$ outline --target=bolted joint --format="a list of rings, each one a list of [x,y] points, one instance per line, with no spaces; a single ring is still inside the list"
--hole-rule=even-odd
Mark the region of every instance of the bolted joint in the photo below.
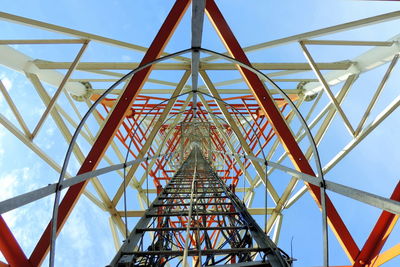
[[[86,92],[82,95],[76,96],[78,95],[70,94],[72,98],[76,101],[80,102],[84,102],[86,100],[90,99],[90,98],[93,94],[93,89],[90,83],[88,82],[79,82],[84,85],[86,89]]]
[[[301,91],[298,93],[299,97],[304,98],[305,101],[308,102],[312,101],[313,100],[317,97],[317,93],[309,94],[307,94],[307,90],[304,87],[305,85],[309,83],[309,82],[302,81],[297,85],[297,89]]]
[[[196,53],[200,52],[201,47],[193,47],[191,48],[192,52],[198,52]]]

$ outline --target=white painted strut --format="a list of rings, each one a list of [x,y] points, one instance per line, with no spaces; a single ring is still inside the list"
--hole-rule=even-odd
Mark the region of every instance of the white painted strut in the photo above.
[[[335,85],[346,80],[350,75],[363,73],[380,66],[386,63],[391,61],[395,54],[400,52],[399,40],[400,42],[400,35],[396,35],[396,36],[390,39],[394,44],[389,47],[376,47],[371,49],[352,60],[351,61],[355,63],[346,70],[339,70],[328,72],[324,77],[329,85]],[[322,90],[322,85],[318,82],[311,82],[304,85],[304,94],[307,96],[315,95],[317,93]]]
[[[35,64],[33,59],[19,51],[9,46],[5,45],[0,45],[0,64],[15,71],[19,72],[23,74],[28,73],[32,73],[38,76],[41,81],[46,83],[57,88],[61,83],[64,76],[62,73],[52,70],[43,70],[38,68]],[[64,88],[72,95],[76,97],[84,97],[88,95],[88,88],[83,84],[79,82],[67,82]]]

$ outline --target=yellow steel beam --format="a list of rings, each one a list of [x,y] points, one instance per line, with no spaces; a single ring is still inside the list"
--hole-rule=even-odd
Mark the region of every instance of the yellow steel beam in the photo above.
[[[3,12],[0,12],[0,19],[3,20],[28,26],[50,31],[84,39],[91,40],[109,45],[120,47],[137,51],[142,52],[146,52],[148,48],[130,43],[101,36],[60,26],[32,19]],[[189,62],[190,59],[183,57],[176,57],[176,59]],[[168,55],[168,53],[164,53],[161,55]]]
[[[390,248],[379,255],[376,258],[371,261],[371,263],[370,267],[380,266],[395,258],[400,255],[400,243]]]
[[[391,41],[359,41],[339,40],[305,40],[301,41],[305,44],[312,45],[340,45],[359,46],[391,46],[395,43]]]
[[[77,65],[77,70],[131,70],[138,67],[140,63],[120,62],[82,62]],[[311,69],[308,63],[253,63],[252,66],[260,70],[311,70]],[[37,67],[41,69],[67,69],[71,66],[72,62],[54,62],[39,60],[35,60],[34,62]],[[319,69],[324,70],[344,70],[349,68],[354,63],[350,61],[339,61],[341,62],[321,63],[316,63]],[[191,66],[189,63],[158,63],[154,65],[154,70],[190,70]],[[200,63],[200,70],[236,70],[235,64],[231,63]]]

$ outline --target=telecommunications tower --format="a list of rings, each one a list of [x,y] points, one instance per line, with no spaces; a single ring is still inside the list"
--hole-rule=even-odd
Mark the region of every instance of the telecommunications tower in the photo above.
[[[398,266],[400,251],[399,229],[396,224],[400,211],[400,184],[396,173],[400,148],[397,141],[400,98],[398,72],[400,11],[394,11],[366,16],[349,21],[338,19],[335,25],[274,39],[267,36],[261,27],[268,16],[247,18],[260,23],[245,25],[248,32],[241,33],[239,22],[246,20],[239,3],[219,0],[176,0],[160,2],[162,22],[148,21],[139,32],[154,33],[146,46],[137,45],[134,33],[127,42],[0,11],[0,73],[0,214],[0,267],[73,266],[252,266],[385,266]],[[342,5],[365,6],[378,3],[356,1]],[[91,232],[96,240],[88,245],[82,240]],[[254,14],[260,14],[254,1],[246,1],[245,5],[254,5]],[[77,264],[91,253],[95,256],[83,264]],[[159,12],[132,8],[129,12]],[[244,47],[254,38],[261,41]],[[101,251],[111,243],[115,248]],[[71,242],[74,235],[83,241]],[[102,230],[105,220],[108,231]]]

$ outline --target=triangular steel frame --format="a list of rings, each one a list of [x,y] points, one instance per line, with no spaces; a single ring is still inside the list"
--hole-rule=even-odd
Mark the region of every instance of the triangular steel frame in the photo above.
[[[237,66],[260,106],[263,111],[267,116],[285,149],[291,155],[291,159],[295,167],[302,172],[311,175],[315,174],[286,123],[284,118],[258,76],[242,67]],[[93,171],[97,166],[130,107],[151,73],[152,67],[148,67],[134,75],[120,99],[113,110],[77,174]],[[397,217],[387,212],[383,212],[364,247],[361,252],[333,204],[327,196],[327,213],[331,228],[354,266],[360,266],[361,262],[359,262],[361,255],[368,254],[365,250],[370,250],[367,261],[371,261],[372,257],[376,257],[379,251],[370,251],[376,242],[380,242],[378,246],[383,247],[384,235],[393,224]],[[51,223],[47,227],[29,258],[25,254],[10,230],[2,216],[0,216],[0,249],[10,266],[38,266],[42,264],[49,250],[50,241]],[[168,15],[141,62],[142,65],[157,59],[162,53],[190,4],[192,0],[177,0]],[[242,63],[251,64],[216,4],[214,0],[206,0],[206,13],[231,56]],[[57,228],[57,232],[60,232],[83,191],[88,181],[71,187],[67,192],[60,205]],[[309,190],[317,204],[321,206],[320,187],[313,185],[307,184]],[[399,185],[393,194],[392,199],[399,199]],[[373,239],[378,234],[380,240]]]

